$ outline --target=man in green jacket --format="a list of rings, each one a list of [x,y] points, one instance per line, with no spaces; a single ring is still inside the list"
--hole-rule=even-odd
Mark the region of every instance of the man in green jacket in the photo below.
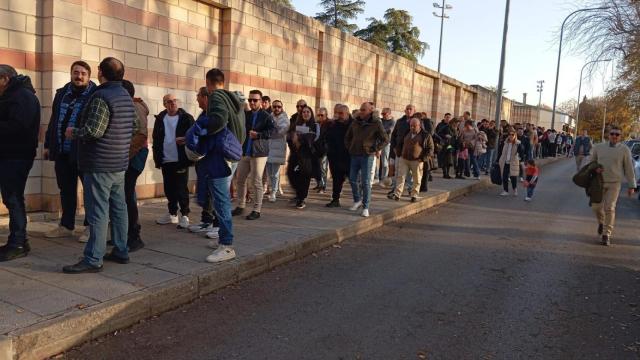
[[[362,207],[363,209],[361,214],[364,218],[369,216],[369,203],[371,194],[372,168],[375,157],[389,141],[389,137],[386,132],[379,117],[373,115],[373,107],[372,103],[366,102],[361,105],[358,116],[352,123],[345,136],[345,146],[348,150],[351,157],[349,179],[351,184],[354,202],[350,210],[355,211]]]
[[[210,69],[206,75],[206,86],[209,93],[207,114],[208,118],[208,135],[210,136],[222,131],[225,127],[236,136],[241,145],[245,139],[245,130],[244,126],[245,120],[244,105],[236,95],[224,88],[224,73],[218,69]],[[237,163],[230,163],[231,175],[223,178],[208,178],[208,188],[212,197],[217,219],[219,223],[218,242],[212,241],[208,245],[216,250],[206,258],[207,262],[215,263],[234,259],[236,254],[232,246],[233,240],[230,188],[231,180],[237,167]],[[208,233],[206,237],[215,238],[215,233]],[[223,154],[207,154],[207,156],[223,156]]]
[[[610,129],[608,142],[601,143],[593,147],[591,160],[602,165],[602,169],[596,170],[602,173],[603,181],[603,197],[601,202],[592,204],[592,208],[598,220],[598,234],[601,235],[601,244],[609,247],[615,219],[615,210],[617,201],[621,188],[621,182],[626,179],[628,187],[628,195],[632,196],[636,187],[633,163],[629,148],[622,143],[622,130],[617,126],[613,125]]]

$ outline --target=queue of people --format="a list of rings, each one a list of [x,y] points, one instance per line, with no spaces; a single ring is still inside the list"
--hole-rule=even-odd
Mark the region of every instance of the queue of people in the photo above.
[[[345,104],[335,104],[332,117],[326,108],[319,108],[317,113],[302,99],[297,102],[295,112],[289,117],[281,100],[271,98],[257,89],[251,90],[246,99],[241,92],[225,90],[225,75],[220,69],[211,69],[205,76],[206,86],[199,89],[195,96],[201,112],[196,118],[180,107],[174,94],[166,94],[162,100],[164,109],[154,118],[151,150],[154,166],[161,170],[168,213],[156,220],[157,225],[170,225],[206,236],[213,251],[205,260],[212,263],[234,259],[233,218],[242,215],[249,221],[262,219],[264,197],[274,203],[283,193],[280,181],[283,169],[295,194],[289,201],[300,211],[306,208],[312,180],[316,181],[315,191],[322,194],[331,180],[331,198],[325,207],[340,208],[344,182],[349,181],[353,201],[348,208],[366,218],[370,215],[372,186],[390,187],[387,197],[398,202],[406,192],[412,202],[418,201],[421,192],[427,192],[435,170],[440,167],[444,179],[478,179],[488,173],[493,163],[499,163],[504,189],[502,195],[517,194],[517,181],[519,176],[527,189],[525,200],[530,201],[539,176],[535,163],[541,144],[555,144],[554,131],[545,131],[530,124],[501,124],[503,137],[499,137],[495,122],[484,119],[476,123],[467,111],[458,119],[447,113],[436,126],[425,113],[408,104],[401,119],[395,120],[389,107],[378,111],[370,101],[353,111]],[[149,109],[142,99],[135,97],[135,85],[126,80],[124,63],[109,56],[98,65],[98,84],[91,82],[91,67],[84,61],[75,61],[70,67],[70,81],[56,92],[44,141],[44,158],[54,162],[62,212],[58,227],[44,235],[49,239],[74,236],[77,201],[77,181],[81,180],[84,190],[85,230],[78,240],[86,242],[83,259],[62,269],[66,273],[101,272],[104,260],[122,264],[129,262],[129,254],[144,247],[135,191],[136,180],[143,171],[149,151],[147,125]],[[11,171],[0,173],[2,198],[10,213],[10,233],[8,243],[0,248],[0,262],[28,255],[30,249],[26,232],[24,187],[37,150],[40,107],[30,80],[7,65],[0,65],[0,112],[5,120],[0,122],[0,166]],[[195,166],[197,203],[202,209],[200,222],[190,223],[189,168]],[[577,164],[591,152],[591,141],[583,136],[560,144],[572,144]],[[556,148],[541,151],[547,157]]]

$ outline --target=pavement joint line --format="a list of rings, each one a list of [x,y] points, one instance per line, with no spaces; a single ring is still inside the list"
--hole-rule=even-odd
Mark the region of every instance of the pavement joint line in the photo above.
[[[197,269],[187,274],[177,277],[83,309],[74,309],[63,315],[50,318],[4,335],[0,334],[0,359],[17,360],[42,359],[59,353],[79,344],[130,326],[140,321],[189,303],[205,295],[242,280],[248,279],[276,267],[301,258],[379,228],[386,224],[398,221],[493,185],[488,178],[458,188],[443,191],[432,196],[424,197],[415,203],[408,203],[356,221],[350,224],[322,232],[314,236],[303,235],[286,243],[276,245],[261,253],[245,255],[227,263],[215,264],[205,269]],[[560,156],[546,161],[538,166],[545,166],[565,158]]]

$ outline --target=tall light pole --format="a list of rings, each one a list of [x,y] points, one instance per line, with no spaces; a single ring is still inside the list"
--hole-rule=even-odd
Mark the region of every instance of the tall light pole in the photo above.
[[[562,24],[561,29],[559,42],[559,46],[557,62],[557,68],[556,73],[554,94],[551,124],[551,128],[553,129],[555,124],[556,106],[557,102],[557,96],[559,76],[560,65],[562,46],[562,42],[565,22],[573,15],[579,12],[590,11],[610,9],[609,5],[604,7],[600,7],[580,9],[573,12],[566,16]]]
[[[588,62],[584,64],[581,70],[580,75],[578,94],[577,102],[576,117],[576,136],[577,136],[579,129],[578,124],[579,126],[580,103],[581,91],[581,86],[583,78],[583,72],[586,67],[591,64],[593,64],[599,62],[607,62],[612,60],[610,59],[604,59],[600,60],[596,60]]]
[[[500,122],[502,106],[502,97],[504,78],[504,71],[506,56],[506,48],[508,28],[508,20],[509,16],[510,0],[506,0],[505,13],[503,29],[503,35],[502,44],[500,65],[499,74],[499,78],[497,92],[497,98],[496,107],[495,120],[497,131],[497,138],[496,145],[499,146],[499,140],[501,136],[501,127]],[[496,157],[498,152],[496,151]]]
[[[433,4],[434,8],[438,9],[442,12],[439,14],[433,11],[433,15],[441,19],[440,39],[439,46],[438,66],[437,70],[439,74],[441,70],[441,59],[442,47],[443,29],[444,19],[448,19],[450,17],[445,14],[445,10],[449,10],[452,9],[452,5],[446,4],[446,0],[442,0],[442,5],[434,2]]]
[[[538,120],[536,125],[539,126],[540,126],[540,116],[541,98],[545,81],[543,80],[538,80],[537,83],[537,90],[536,90],[539,94],[539,100],[537,108],[537,120]]]

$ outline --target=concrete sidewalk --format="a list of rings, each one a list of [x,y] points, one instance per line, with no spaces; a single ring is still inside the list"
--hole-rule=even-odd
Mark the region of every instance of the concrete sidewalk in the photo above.
[[[235,248],[239,258],[229,262],[213,265],[203,261],[211,251],[206,246],[209,239],[177,229],[173,225],[157,226],[153,220],[166,212],[166,205],[162,203],[143,205],[140,210],[146,248],[131,254],[131,264],[125,265],[106,263],[102,273],[77,275],[61,274],[61,266],[75,262],[82,254],[83,246],[73,238],[50,240],[35,236],[56,223],[30,223],[32,253],[28,257],[0,264],[0,359],[38,359],[56,354],[75,345],[117,330],[195,299],[222,287],[371,230],[385,223],[406,217],[488,185],[487,177],[480,181],[468,180],[443,180],[437,172],[428,192],[419,202],[411,204],[407,197],[398,202],[386,199],[386,191],[374,185],[370,219],[346,209],[352,204],[350,193],[343,194],[342,209],[329,209],[324,206],[330,199],[330,193],[310,195],[306,210],[297,210],[283,198],[273,205],[265,201],[261,219],[256,222],[234,217]],[[199,220],[199,207],[193,205],[191,221]]]

